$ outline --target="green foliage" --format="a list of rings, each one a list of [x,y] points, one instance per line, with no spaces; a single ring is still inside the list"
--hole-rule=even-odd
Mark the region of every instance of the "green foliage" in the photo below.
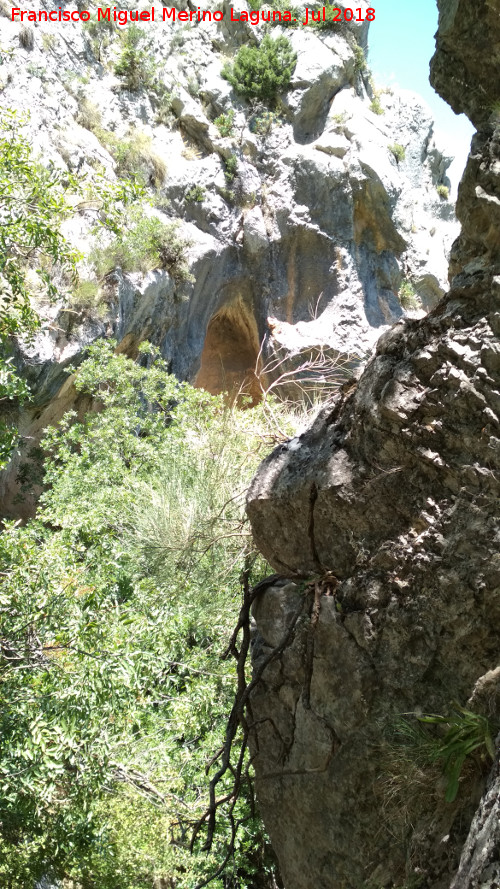
[[[238,93],[248,99],[256,99],[266,103],[274,103],[279,93],[285,90],[289,85],[296,63],[297,58],[288,39],[282,35],[275,40],[266,34],[259,46],[252,46],[244,45],[239,49],[233,64],[226,64],[222,71],[222,76],[226,78]]]
[[[15,370],[12,357],[2,357],[0,352],[0,406],[5,407],[5,402],[11,405],[15,403],[22,404],[29,396],[29,388],[26,382],[18,376]],[[0,471],[7,465],[19,440],[17,429],[4,419],[0,419]]]
[[[335,4],[334,0],[326,0],[325,7],[325,20],[323,20],[323,15],[319,21],[315,21],[310,18],[309,25],[316,30],[326,30],[338,32],[345,29],[345,23],[334,21],[333,11],[339,9]]]
[[[91,254],[90,259],[99,278],[119,266],[124,272],[147,271],[154,269],[166,269],[178,284],[192,280],[186,261],[186,251],[190,244],[178,234],[178,223],[165,223],[155,216],[148,216],[139,209],[129,214],[122,229],[116,238],[108,247],[97,249]]]
[[[102,342],[92,347],[75,377],[76,390],[102,407],[79,422],[72,413],[46,435],[45,489],[37,519],[22,527],[12,523],[0,537],[2,648],[0,671],[2,690],[0,769],[0,878],[12,889],[25,889],[43,874],[74,881],[87,889],[150,889],[155,881],[190,889],[217,867],[215,856],[187,853],[189,826],[206,809],[206,764],[221,745],[234,682],[231,665],[222,658],[240,599],[240,572],[251,541],[243,520],[243,490],[269,442],[263,410],[241,411],[170,376],[154,348],[142,346],[136,363],[114,352],[114,344]],[[242,797],[235,814],[245,822],[226,878],[215,880],[214,889],[247,889],[257,875],[261,887],[272,867],[261,828]],[[217,840],[223,846],[229,829],[221,820]]]
[[[273,23],[272,14],[270,24],[288,28],[300,28],[304,15],[304,10],[289,3],[285,0],[272,0],[270,5],[272,10],[276,10],[282,13],[282,17],[286,11],[290,14],[290,19],[282,18],[280,22],[277,18]],[[261,2],[259,8],[264,4]]]
[[[133,24],[129,24],[123,34],[123,49],[119,59],[115,65],[114,72],[123,79],[123,87],[131,91],[137,91],[141,89],[146,89],[151,85],[153,74],[153,68],[152,63],[148,55],[141,45],[146,35],[142,29]]]
[[[421,302],[411,281],[405,279],[401,284],[398,294],[399,301],[403,309],[408,310],[417,310],[421,308]]]
[[[495,758],[494,736],[497,730],[487,718],[454,704],[447,715],[415,715],[417,723],[405,719],[401,720],[398,729],[399,743],[411,748],[417,761],[423,765],[439,764],[446,782],[445,801],[450,803],[455,800],[459,790],[460,780],[466,761],[473,761],[481,770]]]
[[[86,182],[65,171],[43,166],[33,156],[23,133],[26,120],[5,109],[0,118],[0,191],[2,198],[0,217],[0,401],[3,406],[27,395],[25,385],[16,379],[11,363],[4,361],[8,356],[7,340],[13,336],[32,334],[40,324],[34,305],[29,280],[35,278],[39,294],[53,298],[60,295],[52,277],[57,272],[59,279],[77,285],[76,264],[79,256],[62,234],[62,225],[83,203],[95,212],[97,225],[117,233],[124,206],[137,198],[140,192],[134,185],[113,185],[96,175],[93,182]],[[0,428],[0,465],[4,465],[18,440],[17,431],[4,420]]]
[[[403,145],[395,143],[388,146],[389,151],[391,152],[395,159],[398,164],[404,161],[406,156],[406,151]]]
[[[129,129],[127,137],[120,139],[113,138],[113,134],[106,133],[104,141],[117,163],[117,174],[121,177],[128,177],[138,180],[141,184],[159,188],[163,183],[166,173],[166,166],[163,160],[154,151],[151,146],[151,137],[137,128]]]
[[[3,111],[0,120],[0,191],[2,198],[0,236],[0,337],[35,328],[38,320],[31,306],[27,278],[28,265],[38,260],[37,275],[45,284],[48,295],[55,295],[55,289],[41,263],[46,260],[59,265],[66,274],[74,277],[78,253],[71,248],[61,232],[61,224],[75,212],[67,199],[66,194],[81,190],[76,178],[59,170],[43,167],[33,158],[28,144],[22,134],[22,127],[27,122],[10,111]]]
[[[230,109],[227,113],[223,113],[216,118],[215,117],[214,123],[222,137],[232,137],[234,130],[234,118],[235,114],[233,109]]]
[[[251,131],[264,138],[270,134],[275,123],[279,121],[279,116],[276,112],[270,111],[262,111],[252,117],[250,124]]]
[[[87,98],[85,97],[79,97],[78,104],[79,108],[77,116],[77,122],[82,126],[95,134],[99,139],[103,132],[102,119],[102,114],[98,107]]]
[[[379,115],[383,115],[385,112],[378,95],[375,95],[370,105],[370,109],[374,114]]]
[[[447,201],[449,198],[449,189],[446,185],[442,184],[441,184],[437,186],[437,192],[440,198],[443,200]]]
[[[447,802],[453,802],[457,796],[460,778],[466,758],[476,753],[485,761],[493,761],[495,757],[495,749],[490,721],[486,717],[467,710],[455,704],[450,714],[445,716],[439,715],[428,715],[418,717],[420,722],[426,725],[438,726],[445,734],[438,738],[431,752],[432,757],[442,763],[443,773],[447,781],[445,798]]]
[[[340,127],[346,123],[349,118],[348,112],[342,112],[337,114],[333,114],[331,117],[332,122],[336,125]]]
[[[82,27],[83,31],[90,39],[90,43],[93,54],[98,61],[102,62],[104,52],[112,43],[115,33],[116,27],[114,22],[105,18],[99,19],[95,16],[90,18],[89,21],[83,23]]]
[[[355,68],[355,73],[362,73],[367,70],[367,64],[365,54],[363,48],[357,44],[353,48]]]
[[[46,52],[51,52],[56,47],[57,43],[57,39],[54,34],[44,33],[42,36],[42,40],[43,50]]]
[[[166,87],[165,84],[157,78],[150,88],[149,95],[155,110],[155,122],[160,125],[171,126],[175,119],[172,109],[172,101],[174,96],[174,92]]]
[[[186,201],[191,202],[203,202],[205,195],[205,187],[198,185],[193,186],[186,192],[185,197]]]
[[[103,294],[96,281],[90,280],[80,280],[76,286],[72,289],[69,300],[69,306],[70,310],[78,313],[82,313],[90,317],[104,317],[106,310],[106,303],[103,297]]]
[[[225,159],[225,175],[228,182],[232,182],[237,175],[238,161],[237,156],[233,154]]]

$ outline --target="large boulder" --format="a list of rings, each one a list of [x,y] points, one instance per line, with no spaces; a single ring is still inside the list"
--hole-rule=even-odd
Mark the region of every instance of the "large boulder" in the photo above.
[[[493,726],[500,717],[497,675],[500,662],[500,559],[500,470],[500,254],[499,250],[500,124],[475,97],[490,94],[499,57],[498,32],[491,3],[479,3],[455,20],[451,13],[465,4],[442,1],[435,65],[442,94],[451,101],[457,81],[463,85],[462,105],[479,125],[460,190],[457,209],[463,230],[453,249],[450,291],[425,319],[402,321],[383,335],[359,382],[346,385],[303,435],[277,448],[262,464],[250,488],[247,507],[255,542],[282,579],[260,595],[255,607],[254,665],[256,670],[285,636],[291,621],[300,615],[291,641],[265,671],[252,699],[252,747],[260,806],[289,889],[417,885],[443,889],[452,881],[483,786],[490,754],[464,763],[455,800],[444,801],[449,782],[439,766],[418,754],[418,714],[449,714],[453,705],[486,714]],[[476,816],[453,889],[475,889],[497,885],[497,770]],[[453,51],[441,65],[451,21],[455,23]],[[459,21],[473,21],[472,33],[460,32]]]

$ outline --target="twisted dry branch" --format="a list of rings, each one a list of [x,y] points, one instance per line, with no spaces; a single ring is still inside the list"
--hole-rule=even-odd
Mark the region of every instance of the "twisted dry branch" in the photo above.
[[[255,724],[251,712],[250,697],[270,663],[277,658],[290,643],[298,621],[304,610],[305,595],[300,597],[299,604],[283,637],[277,646],[262,660],[251,681],[247,683],[246,666],[251,638],[250,625],[251,607],[256,598],[279,579],[280,575],[274,574],[252,587],[250,583],[251,564],[248,558],[241,576],[243,599],[237,623],[223,657],[234,657],[237,664],[237,686],[233,706],[227,721],[224,744],[207,766],[207,771],[217,762],[221,763],[209,783],[209,803],[204,813],[194,825],[190,845],[192,852],[201,831],[206,828],[206,838],[201,850],[209,852],[213,845],[218,813],[221,807],[229,803],[228,810],[223,813],[230,825],[230,838],[223,861],[218,870],[199,883],[194,889],[201,889],[220,876],[234,853],[236,836],[240,826],[254,815],[254,800],[251,773],[252,757],[246,758],[250,728]],[[234,809],[244,785],[250,790],[251,814],[238,820],[234,814]],[[232,784],[227,792],[217,798],[217,788],[228,772],[232,775]],[[236,744],[236,736],[241,727],[242,734],[238,742],[238,754],[236,764],[232,763],[232,754]],[[301,592],[314,591],[314,585],[303,584]],[[240,632],[242,637],[238,648]]]

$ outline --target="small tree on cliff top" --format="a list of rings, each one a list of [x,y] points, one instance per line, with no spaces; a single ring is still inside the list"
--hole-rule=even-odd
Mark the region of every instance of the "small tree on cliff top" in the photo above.
[[[282,35],[275,40],[266,34],[259,46],[242,46],[238,52],[233,65],[226,65],[221,74],[227,79],[237,92],[248,99],[257,99],[266,103],[274,103],[279,92],[287,88],[290,82],[296,63],[297,57],[288,39]]]

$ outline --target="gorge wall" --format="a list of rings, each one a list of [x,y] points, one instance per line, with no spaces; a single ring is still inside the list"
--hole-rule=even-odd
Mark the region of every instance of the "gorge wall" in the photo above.
[[[474,820],[458,871],[460,855],[483,790],[489,759],[466,760],[455,800],[445,802],[447,782],[439,762],[422,759],[417,714],[449,714],[451,706],[461,706],[488,717],[499,728],[500,604],[499,516],[500,318],[500,19],[496,1],[439,0],[439,25],[431,82],[456,111],[465,110],[477,129],[459,193],[457,210],[463,229],[452,250],[449,292],[425,319],[401,321],[382,336],[358,384],[345,387],[302,436],[276,449],[260,468],[248,495],[248,512],[257,545],[281,577],[256,601],[253,658],[256,670],[296,619],[293,640],[266,670],[252,700],[254,762],[260,806],[289,889],[335,889],[392,886],[474,889],[498,885],[498,765]]]
[[[148,339],[158,346],[174,374],[216,392],[244,384],[258,397],[255,369],[264,372],[270,361],[325,349],[331,354],[361,362],[383,330],[407,312],[398,297],[403,283],[413,282],[424,311],[435,305],[446,288],[447,252],[458,230],[452,204],[439,195],[450,160],[436,144],[431,114],[411,92],[374,90],[365,62],[368,23],[347,25],[336,31],[272,27],[271,34],[288,36],[298,56],[291,84],[273,113],[244,102],[221,75],[222,67],[243,42],[259,43],[266,28],[231,19],[227,2],[223,22],[145,23],[141,45],[155,72],[154,79],[131,90],[114,71],[126,30],[97,31],[78,23],[11,22],[5,8],[0,16],[0,38],[4,56],[0,79],[3,106],[31,113],[24,130],[44,163],[92,177],[97,169],[109,181],[123,174],[123,158],[134,145],[132,171],[147,183],[152,204],[142,211],[166,222],[177,221],[181,235],[191,243],[186,257],[193,281],[178,282],[164,269],[124,274],[120,268],[96,278],[92,257],[99,245],[91,231],[96,214],[83,206],[67,225],[67,235],[86,255],[80,266],[82,281],[98,285],[94,301],[69,293],[67,304],[39,305],[45,323],[32,343],[20,343],[15,359],[32,386],[33,404],[17,418],[25,441],[31,446],[47,423],[55,422],[74,400],[67,369],[84,358],[86,345],[100,337],[114,337],[122,350],[133,356],[140,340]],[[16,462],[0,484],[5,510],[14,509]],[[215,121],[234,115],[223,136]],[[234,5],[234,9],[249,12],[245,0]],[[396,144],[405,151],[398,159],[391,148]],[[121,7],[150,9],[146,2]]]

